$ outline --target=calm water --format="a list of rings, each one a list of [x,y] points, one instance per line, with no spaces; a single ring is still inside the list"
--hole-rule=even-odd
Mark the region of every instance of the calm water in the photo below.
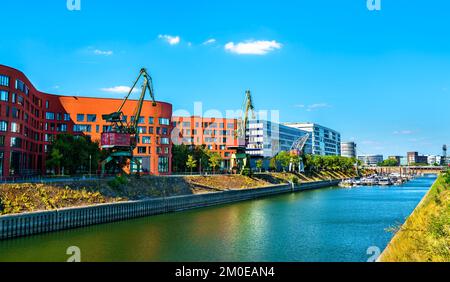
[[[380,187],[343,189],[333,188],[279,196],[258,200],[134,220],[48,234],[9,241],[0,242],[0,261],[67,261],[66,249],[70,246],[78,246],[81,250],[82,261],[274,261],[368,261],[367,249],[373,245],[383,250],[393,235],[385,229],[403,223],[411,213],[429,189],[436,178],[429,177],[417,179],[403,186],[387,188]]]

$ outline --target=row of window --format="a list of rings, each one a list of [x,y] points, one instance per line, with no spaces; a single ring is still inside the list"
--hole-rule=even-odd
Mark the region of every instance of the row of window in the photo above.
[[[46,120],[55,120],[60,121],[64,120],[65,121],[70,121],[71,119],[70,114],[64,114],[58,113],[56,114],[52,112],[46,112]]]
[[[212,128],[210,129],[218,128],[223,129],[225,125],[224,123],[212,123],[204,122],[206,123],[195,122],[195,127],[198,128],[199,128],[201,124],[203,128]],[[191,126],[191,122],[173,122],[173,126],[176,127],[179,125],[180,125],[184,128],[190,128]],[[227,123],[227,128],[234,128],[236,124],[232,123]]]
[[[151,154],[151,148],[153,147],[139,147],[137,148],[138,154]],[[158,147],[156,148],[156,152],[159,156],[159,154],[169,154],[169,147],[163,147],[165,148]]]
[[[0,75],[0,86],[2,86],[9,87],[9,83],[10,79],[8,76],[4,75]]]

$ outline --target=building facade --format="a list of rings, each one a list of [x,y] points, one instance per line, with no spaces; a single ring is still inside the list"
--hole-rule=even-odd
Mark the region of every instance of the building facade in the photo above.
[[[307,132],[312,135],[312,152],[314,155],[331,156],[341,156],[341,137],[340,133],[336,131],[314,123],[285,123],[286,126],[299,129]]]
[[[247,133],[248,139],[247,152],[251,157],[266,158],[272,158],[282,151],[289,151],[294,143],[300,138],[306,135],[306,131],[265,120],[250,120],[249,123]],[[311,135],[304,149],[306,154],[312,154],[312,137]]]
[[[380,163],[384,161],[384,159],[383,155],[360,155],[362,156],[358,156],[358,160],[360,160],[364,165],[369,166],[376,166]]]
[[[44,93],[37,90],[24,74],[17,70],[0,64],[0,177],[15,177],[40,174],[46,174],[46,156],[52,141],[58,134],[69,134],[86,136],[95,141],[100,141],[102,132],[110,130],[109,125],[102,120],[102,115],[117,111],[122,101],[118,99],[111,99],[61,96]],[[171,174],[171,143],[170,134],[172,129],[171,125],[172,105],[164,102],[157,102],[157,106],[153,107],[151,102],[145,102],[139,122],[139,128],[141,135],[138,146],[135,151],[136,158],[142,162],[143,170],[156,175]],[[128,101],[123,110],[124,113],[130,120],[138,101]]]
[[[173,128],[172,139],[175,144],[182,144],[190,146],[198,146],[205,145],[208,150],[219,153],[222,157],[221,169],[229,169],[231,156],[235,151],[229,147],[237,147],[237,141],[236,135],[237,125],[237,119],[213,118],[206,118],[197,116],[185,117],[179,117],[175,116],[172,118],[173,122]]]
[[[428,157],[426,156],[419,155],[419,153],[417,152],[408,152],[407,155],[408,165],[421,164],[428,164]]]
[[[343,157],[352,158],[356,158],[357,156],[357,146],[355,142],[344,142],[342,143],[341,144],[341,156]]]

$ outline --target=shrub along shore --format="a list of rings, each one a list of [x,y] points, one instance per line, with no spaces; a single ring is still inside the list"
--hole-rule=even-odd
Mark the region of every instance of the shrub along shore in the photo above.
[[[382,262],[450,262],[450,169],[448,172],[440,175],[440,176],[424,199],[400,229],[379,259]]]
[[[239,189],[260,188],[291,182],[296,184],[338,179],[350,178],[357,175],[353,172],[324,172],[302,174],[296,173],[270,173],[256,174],[251,176],[233,175],[201,176],[157,177],[143,177],[139,178],[119,176],[112,180],[102,180],[61,183],[35,184],[0,184],[0,216],[30,212],[52,210],[71,207],[77,207],[108,203],[176,196],[216,192]]]

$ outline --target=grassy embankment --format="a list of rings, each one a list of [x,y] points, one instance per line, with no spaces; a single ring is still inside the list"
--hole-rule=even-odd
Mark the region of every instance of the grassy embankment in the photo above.
[[[36,184],[0,184],[0,215],[14,214],[28,212],[59,209],[69,207],[84,206],[105,203],[173,196],[187,195],[239,189],[257,188],[266,187],[272,185],[286,183],[294,178],[300,183],[354,177],[354,175],[337,172],[323,172],[310,174],[273,173],[267,174],[257,174],[251,177],[236,175],[204,176],[169,177],[144,177],[140,179],[120,177],[110,181],[103,180],[99,181],[88,181],[68,183]]]
[[[450,262],[450,172],[441,175],[424,199],[414,212],[400,229],[380,258],[381,262]]]

